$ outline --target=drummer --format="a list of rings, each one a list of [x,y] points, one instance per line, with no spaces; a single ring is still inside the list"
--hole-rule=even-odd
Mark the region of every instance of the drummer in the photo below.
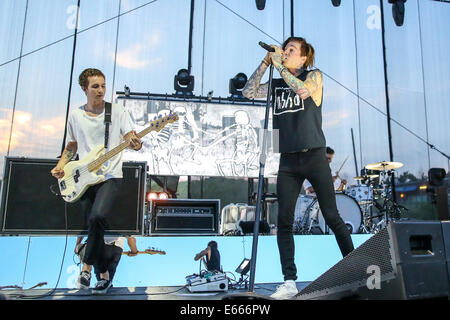
[[[340,183],[340,184],[337,188],[335,187],[336,192],[342,192],[347,182],[346,180],[341,178],[338,174],[336,171],[336,175],[331,178],[333,178],[333,182],[334,184],[339,177]],[[306,179],[305,180],[303,186],[306,195],[311,196],[316,196],[315,192],[310,182]],[[330,147],[326,147],[326,156],[329,164],[331,163],[333,158],[334,158],[335,151],[331,148]]]

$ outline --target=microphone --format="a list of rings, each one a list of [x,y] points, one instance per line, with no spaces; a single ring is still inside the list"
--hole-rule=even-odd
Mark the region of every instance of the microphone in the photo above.
[[[261,41],[260,40],[259,44],[261,47],[270,52],[275,52],[275,49],[272,47]]]

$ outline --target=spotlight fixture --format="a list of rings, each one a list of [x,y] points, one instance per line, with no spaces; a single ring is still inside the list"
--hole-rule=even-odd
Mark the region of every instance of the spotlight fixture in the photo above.
[[[194,83],[194,77],[190,75],[189,71],[186,69],[180,69],[177,74],[177,75],[174,76],[174,88],[176,92],[177,95],[193,95]]]
[[[258,10],[264,10],[265,6],[265,4],[266,0],[256,0],[256,6]]]
[[[168,199],[169,197],[167,193],[163,192],[162,192],[160,193],[159,194],[159,199]]]
[[[213,91],[209,91],[207,95],[207,99],[208,101],[212,101],[213,95]]]
[[[129,97],[130,95],[130,89],[126,84],[124,87],[124,92],[126,97]]]
[[[332,0],[332,3],[334,7],[339,7],[341,3],[341,0]]]
[[[243,260],[236,269],[235,272],[243,276],[247,274],[250,268],[250,259],[244,258]]]
[[[388,0],[388,2],[392,4],[392,13],[394,21],[397,26],[402,26],[404,21],[404,16],[405,10],[404,3],[408,0]]]
[[[149,192],[146,196],[146,200],[149,201],[158,199],[158,194],[155,192]]]
[[[148,194],[147,192],[146,198],[147,202],[150,202],[152,200],[161,200],[168,199],[169,197],[169,195],[165,192],[149,192]]]
[[[242,91],[245,86],[247,82],[247,76],[243,73],[238,73],[235,77],[229,80],[229,91],[232,97],[235,98],[243,98]]]

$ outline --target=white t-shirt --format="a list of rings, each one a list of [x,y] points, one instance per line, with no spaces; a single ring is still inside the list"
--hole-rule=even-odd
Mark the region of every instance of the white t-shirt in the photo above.
[[[105,138],[104,112],[95,116],[88,115],[85,111],[85,105],[70,111],[68,121],[67,141],[70,142],[76,141],[78,146],[77,152],[81,160],[95,147],[99,145],[104,146]],[[109,127],[109,136],[108,147],[106,152],[118,146],[123,140],[124,135],[133,130],[132,124],[129,113],[121,106],[117,104],[112,104],[111,113],[111,123]],[[103,164],[99,174],[105,174],[105,180],[112,178],[123,178],[122,165],[122,152]]]
[[[125,237],[104,237],[105,244],[110,245],[114,245],[121,248],[123,250],[124,245]]]

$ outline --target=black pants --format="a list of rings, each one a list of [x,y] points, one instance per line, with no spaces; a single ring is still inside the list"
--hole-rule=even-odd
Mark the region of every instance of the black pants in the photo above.
[[[293,232],[294,213],[297,199],[301,190],[305,178],[309,180],[316,193],[320,208],[326,223],[334,233],[339,247],[344,257],[354,249],[350,233],[338,212],[336,204],[335,192],[332,179],[331,170],[325,154],[325,148],[317,148],[307,152],[285,153],[281,154],[277,183],[277,193],[279,206],[278,215],[277,241],[284,280],[297,280],[297,270],[294,261],[294,256],[295,250]]]
[[[118,265],[122,255],[123,249],[119,247],[112,244],[105,244],[104,249],[103,259],[105,262],[107,266],[107,270],[109,274],[109,279],[112,283]],[[101,278],[100,274],[105,272],[100,272],[98,266],[94,264],[94,270],[96,277],[99,282]]]
[[[97,266],[97,270],[101,273],[107,272],[107,263],[103,253],[105,253],[104,232],[108,225],[106,217],[113,207],[114,205],[114,200],[116,199],[119,192],[122,179],[110,179],[102,183],[91,187],[90,187],[80,199],[80,203],[82,210],[85,214],[85,223],[87,223],[88,235],[86,249],[83,261],[85,264]]]

